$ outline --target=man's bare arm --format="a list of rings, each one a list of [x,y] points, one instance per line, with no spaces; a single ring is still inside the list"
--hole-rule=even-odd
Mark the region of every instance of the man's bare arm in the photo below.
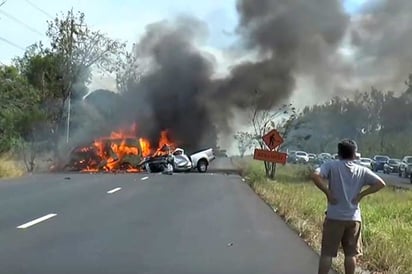
[[[335,204],[337,202],[335,198],[333,196],[330,190],[326,184],[325,185],[323,178],[316,172],[312,174],[311,178],[316,186],[325,194],[331,204]]]
[[[369,195],[377,192],[384,188],[386,185],[386,184],[382,179],[378,179],[376,183],[370,186],[366,189],[360,192],[357,196],[354,201],[354,204],[356,204],[360,202],[363,198]]]

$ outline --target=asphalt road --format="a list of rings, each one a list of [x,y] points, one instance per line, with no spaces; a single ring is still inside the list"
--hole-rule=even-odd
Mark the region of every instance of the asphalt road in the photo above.
[[[0,273],[44,274],[89,273],[93,274],[156,273],[223,273],[227,274],[276,273],[317,273],[318,256],[263,202],[255,194],[237,175],[188,173],[170,175],[152,174],[42,174],[29,176],[16,180],[0,181]]]
[[[380,176],[388,185],[391,185],[397,187],[408,189],[412,189],[412,184],[410,183],[410,179],[408,178],[399,177],[398,174],[395,173],[391,174],[385,174],[381,172],[377,172],[376,174]]]

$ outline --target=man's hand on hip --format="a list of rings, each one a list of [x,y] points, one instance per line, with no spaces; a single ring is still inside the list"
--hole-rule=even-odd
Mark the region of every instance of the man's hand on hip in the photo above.
[[[328,204],[329,203],[333,205],[336,205],[338,202],[334,195],[329,191],[327,195],[326,195],[328,200]]]

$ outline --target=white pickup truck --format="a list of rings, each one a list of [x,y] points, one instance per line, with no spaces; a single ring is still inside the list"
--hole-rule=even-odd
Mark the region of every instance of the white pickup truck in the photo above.
[[[192,164],[192,168],[196,168],[199,172],[203,173],[206,172],[211,161],[212,161],[216,158],[215,157],[213,149],[209,148],[209,149],[198,151],[190,155],[189,158]],[[185,150],[181,149],[183,155],[185,155],[184,151]]]
[[[211,161],[213,161],[215,158],[214,152],[212,148],[198,151],[190,155],[185,154],[184,149],[180,148],[176,148],[172,154],[173,159],[171,160],[166,156],[161,156],[157,157],[149,158],[144,161],[144,166],[147,171],[152,172],[163,171],[169,162],[173,167],[173,171],[178,172],[187,172],[196,169],[202,173],[206,172]]]

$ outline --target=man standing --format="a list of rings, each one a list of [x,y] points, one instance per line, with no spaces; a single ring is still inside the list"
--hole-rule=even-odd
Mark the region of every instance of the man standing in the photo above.
[[[345,256],[345,274],[351,274],[355,273],[356,263],[356,257],[362,254],[361,243],[361,213],[359,205],[360,201],[366,196],[379,191],[387,185],[383,180],[369,169],[355,163],[357,148],[356,141],[345,139],[338,144],[338,160],[326,162],[312,174],[312,179],[317,187],[326,195],[328,202],[326,217],[323,226],[321,254],[318,274],[328,274],[331,268],[332,258],[336,257],[339,246],[341,243]],[[328,180],[328,184],[324,184],[324,180]],[[364,185],[369,187],[363,190]]]

